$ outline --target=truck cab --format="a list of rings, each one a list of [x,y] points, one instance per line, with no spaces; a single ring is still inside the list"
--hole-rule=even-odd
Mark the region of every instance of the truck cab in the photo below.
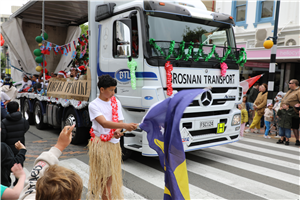
[[[109,74],[118,81],[116,96],[122,104],[125,121],[139,123],[148,110],[152,105],[169,97],[167,93],[167,75],[165,69],[165,64],[168,60],[173,65],[172,78],[172,84],[173,94],[185,89],[202,88],[211,88],[211,90],[196,98],[186,110],[182,118],[180,128],[184,145],[186,151],[191,151],[216,145],[237,141],[240,127],[240,113],[235,104],[241,101],[241,88],[239,88],[239,65],[236,60],[241,52],[236,47],[233,29],[234,21],[230,15],[208,12],[201,1],[196,5],[177,2],[168,3],[157,1],[133,1],[122,5],[110,3],[98,5],[96,9],[96,22],[98,26],[97,35],[97,75]],[[156,156],[154,150],[150,149],[144,131],[138,129],[125,135],[122,144],[123,148],[139,152],[147,156]],[[136,62],[136,88],[132,87],[130,71],[127,65],[129,56]],[[221,77],[220,58],[227,57],[223,60],[228,67],[226,74]],[[230,56],[226,53],[230,48]],[[221,123],[223,130],[219,131]]]

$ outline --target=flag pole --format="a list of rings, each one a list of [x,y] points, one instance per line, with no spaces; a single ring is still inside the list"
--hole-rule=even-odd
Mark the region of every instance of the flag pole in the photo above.
[[[280,0],[277,0],[276,7],[275,20],[274,24],[273,41],[274,45],[271,50],[271,55],[269,69],[269,74],[268,87],[268,91],[267,104],[272,103],[273,103],[274,83],[275,76],[276,62],[277,41],[278,20],[279,16],[280,2]]]

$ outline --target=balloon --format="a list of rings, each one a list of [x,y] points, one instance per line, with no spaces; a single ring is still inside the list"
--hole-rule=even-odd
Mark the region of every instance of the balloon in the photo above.
[[[35,38],[36,42],[41,43],[43,40],[41,36],[38,36]]]
[[[48,39],[48,35],[45,31],[44,33],[44,39],[47,40]],[[42,32],[41,37],[43,34]]]
[[[33,52],[35,56],[40,56],[42,54],[40,49],[35,49]]]
[[[41,72],[42,69],[44,69],[40,66],[37,66],[36,69],[37,72]]]
[[[44,44],[40,43],[37,45],[41,46]]]
[[[42,63],[43,62],[43,58],[39,56],[35,58],[35,61],[38,63]]]
[[[263,44],[263,46],[267,49],[268,49],[272,48],[273,44],[273,41],[271,40],[266,40]]]
[[[3,46],[5,41],[3,40],[1,40],[0,45],[1,46]]]
[[[43,67],[45,62],[45,68],[47,65],[46,59],[45,61],[41,63],[41,64]],[[47,73],[47,72],[46,71],[46,73]]]

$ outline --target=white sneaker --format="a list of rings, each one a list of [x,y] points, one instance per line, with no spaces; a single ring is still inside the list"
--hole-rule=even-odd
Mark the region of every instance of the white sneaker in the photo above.
[[[267,139],[268,137],[268,139],[271,138],[268,134],[267,137],[265,134],[264,137],[265,138]]]
[[[244,131],[246,133],[250,133],[251,132],[250,128]]]
[[[241,136],[240,135],[239,140],[242,140],[244,138]]]
[[[276,138],[280,138],[282,137],[278,135],[276,136],[274,137]]]
[[[257,130],[255,130],[254,133],[259,133],[259,131]]]

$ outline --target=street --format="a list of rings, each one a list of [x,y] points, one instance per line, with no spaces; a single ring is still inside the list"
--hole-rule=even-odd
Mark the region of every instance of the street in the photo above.
[[[299,185],[300,180],[299,171],[299,147],[295,146],[293,142],[288,146],[276,144],[277,139],[272,136],[272,139],[264,139],[262,134],[247,133],[243,139],[235,143],[213,147],[193,152],[186,153],[187,166],[189,178],[190,199],[299,199],[300,188]],[[125,199],[163,199],[164,183],[164,174],[157,157],[144,157],[135,152],[131,159],[124,161],[122,166],[123,172],[124,193]],[[28,132],[25,134],[27,151],[25,165],[24,165],[27,175],[32,167],[35,159],[41,152],[47,150],[56,143],[60,130],[56,129],[51,129],[42,131],[35,128],[35,126],[31,126]],[[83,180],[84,188],[82,199],[86,199],[86,194],[88,183],[89,173],[88,158],[86,145],[69,145],[65,150],[60,158],[60,165],[76,171]]]

